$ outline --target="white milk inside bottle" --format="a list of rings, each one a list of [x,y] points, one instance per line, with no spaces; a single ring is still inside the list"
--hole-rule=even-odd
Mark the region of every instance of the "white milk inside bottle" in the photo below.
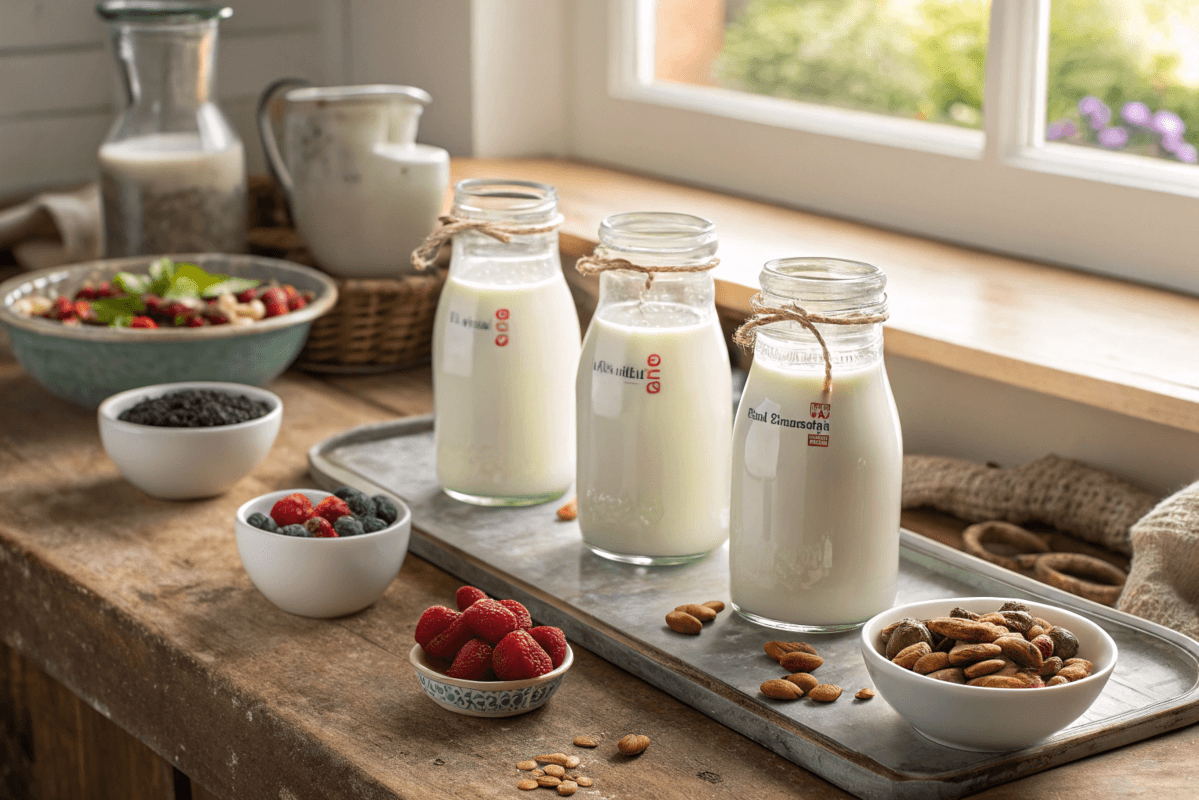
[[[484,505],[527,505],[559,498],[573,482],[575,458],[575,400],[573,379],[579,359],[580,331],[573,300],[561,270],[555,231],[515,236],[506,244],[473,230],[455,236],[450,272],[441,295],[434,323],[433,362],[437,478],[448,495],[464,501]],[[557,218],[555,189],[541,184],[473,179],[456,185],[454,216],[503,222],[507,225],[531,228],[543,227]]]
[[[703,557],[727,540],[731,425],[731,380],[728,352],[715,310],[713,281],[708,271],[656,274],[648,291],[644,273],[619,270],[602,272],[599,304],[585,338],[577,382],[579,447],[578,474],[579,522],[585,544],[603,557],[639,564],[677,564]],[[624,258],[639,264],[705,265],[717,248],[712,224],[699,218],[674,214],[626,214],[606,219],[600,233],[601,251],[610,258]]]
[[[737,414],[733,440],[730,546],[730,580],[733,608],[754,622],[788,630],[830,631],[852,629],[893,604],[897,581],[902,469],[902,443],[897,413],[882,359],[881,323],[840,326],[816,323],[829,348],[832,368],[831,392],[825,393],[825,359],[816,338],[796,322],[780,322],[756,328],[755,357]],[[762,275],[765,305],[785,308],[794,302],[810,313],[848,317],[875,317],[885,314],[885,275],[870,265],[826,259],[789,259],[768,264]]]

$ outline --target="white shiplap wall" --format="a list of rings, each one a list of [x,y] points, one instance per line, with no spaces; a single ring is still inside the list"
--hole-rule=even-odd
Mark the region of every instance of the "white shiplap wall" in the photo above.
[[[0,0],[0,195],[83,182],[94,178],[96,152],[115,114],[114,62],[108,50],[106,25],[95,15],[93,0]],[[264,171],[254,116],[258,94],[270,81],[283,76],[298,76],[318,82],[340,82],[347,71],[344,31],[349,0],[230,0],[235,14],[221,24],[217,76],[218,102],[246,144],[251,174]]]

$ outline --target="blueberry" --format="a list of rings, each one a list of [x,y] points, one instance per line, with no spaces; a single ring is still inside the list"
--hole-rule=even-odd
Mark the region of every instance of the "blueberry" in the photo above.
[[[374,516],[370,516],[360,520],[365,533],[373,533],[384,529],[388,527],[388,523]]]
[[[346,515],[338,518],[334,524],[334,528],[339,537],[345,537],[361,535],[365,532],[362,524],[353,516]]]
[[[377,495],[372,498],[376,506],[377,516],[389,525],[394,523],[398,517],[398,510],[391,500],[382,495]]]
[[[312,533],[303,525],[297,524],[291,524],[283,527],[279,532],[284,535],[299,537],[310,538],[312,537]]]
[[[347,503],[354,515],[358,518],[372,517],[376,515],[375,502],[363,493],[351,487],[342,487],[335,494]]]
[[[270,517],[264,514],[255,512],[247,517],[247,522],[252,526],[268,532],[279,533],[280,529],[277,523]]]

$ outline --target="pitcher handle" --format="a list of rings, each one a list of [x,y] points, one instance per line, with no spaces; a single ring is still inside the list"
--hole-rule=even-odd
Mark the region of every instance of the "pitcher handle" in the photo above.
[[[301,78],[281,78],[269,84],[260,97],[257,109],[257,122],[260,136],[269,170],[280,187],[290,208],[295,186],[280,152],[270,117],[270,103],[282,89],[312,86],[312,82]]]

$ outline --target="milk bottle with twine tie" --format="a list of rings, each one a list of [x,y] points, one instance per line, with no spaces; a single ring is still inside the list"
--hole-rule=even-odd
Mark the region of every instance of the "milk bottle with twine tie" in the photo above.
[[[632,213],[612,216],[602,222],[597,251],[576,264],[582,274],[600,273],[600,299],[584,341],[578,374],[578,519],[585,544],[598,555],[621,562],[648,565],[683,564],[703,557],[727,540],[731,427],[731,374],[728,353],[714,304],[715,289],[711,273],[718,244],[713,223],[699,217],[667,213]]]
[[[754,351],[754,360],[736,416],[733,438],[730,543],[730,586],[733,608],[753,622],[784,630],[826,632],[854,629],[893,604],[897,584],[902,472],[902,440],[897,412],[883,362],[882,322],[887,318],[886,276],[870,264],[826,258],[791,258],[767,262],[760,276],[761,293],[753,298],[754,315],[737,331],[735,342]]]
[[[558,244],[557,192],[553,187],[533,182],[475,179],[456,183],[453,210],[412,256],[417,269],[428,268],[442,243],[452,240],[451,264],[434,319],[433,364],[436,469],[439,483],[449,496],[472,504],[518,506],[547,502],[563,495],[573,481],[575,461],[575,409],[574,378],[580,353],[580,328],[574,303],[562,272]]]

